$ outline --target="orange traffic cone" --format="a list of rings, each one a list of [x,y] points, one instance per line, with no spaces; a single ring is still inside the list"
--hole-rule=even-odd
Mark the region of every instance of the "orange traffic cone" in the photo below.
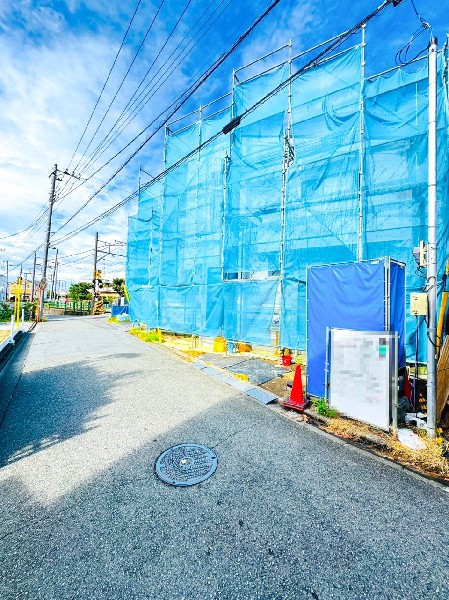
[[[284,401],[283,406],[286,408],[295,410],[299,412],[304,412],[304,409],[308,407],[309,402],[304,396],[302,384],[301,366],[297,365],[293,382],[291,394],[288,400]]]

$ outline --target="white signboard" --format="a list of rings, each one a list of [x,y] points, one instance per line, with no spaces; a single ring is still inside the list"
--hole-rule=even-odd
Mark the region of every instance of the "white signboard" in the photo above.
[[[396,350],[397,334],[385,332],[372,332],[338,329],[330,329],[330,391],[329,404],[345,416],[359,420],[388,431],[390,422],[390,408],[393,398],[393,394],[397,393],[395,382],[397,369]]]

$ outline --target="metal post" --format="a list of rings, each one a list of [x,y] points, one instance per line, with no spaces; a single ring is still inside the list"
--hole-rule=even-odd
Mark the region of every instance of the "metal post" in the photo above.
[[[59,264],[57,259],[57,255],[58,251],[57,250],[56,257],[54,275],[54,299],[58,302],[57,290],[58,278],[57,280],[58,274],[58,266]]]
[[[326,327],[326,341],[325,364],[325,380],[324,384],[325,392],[325,399],[327,404],[329,404],[329,397],[330,375],[330,354],[329,349],[331,333],[331,329],[328,327]]]
[[[138,184],[138,208],[140,207],[141,191],[141,167],[139,166]]]
[[[291,116],[291,107],[292,85],[290,80],[288,87],[287,116],[287,130],[284,139],[282,174],[282,188],[280,213],[281,221],[280,244],[279,265],[280,269],[279,276],[279,331],[278,329],[279,340],[281,339],[282,307],[284,288],[284,266],[285,244],[285,229],[286,217],[285,213],[288,169],[290,165]],[[289,44],[289,75],[291,78],[292,72],[292,43],[290,39]]]
[[[358,189],[358,232],[357,255],[357,261],[363,261],[363,238],[364,234],[363,197],[364,153],[364,90],[365,68],[365,44],[366,46],[365,35],[366,25],[363,25],[362,30],[361,59],[361,73],[360,96],[360,110],[359,117],[360,121],[359,142],[359,166]]]
[[[220,252],[221,272],[221,279],[223,283],[225,279],[224,262],[225,238],[226,217],[227,203],[227,183],[228,167],[230,159],[227,153],[224,158],[223,169],[223,193],[222,202],[221,235],[221,248]]]
[[[195,202],[195,218],[194,241],[194,254],[193,259],[192,278],[192,282],[195,283],[196,272],[197,252],[198,252],[197,243],[198,235],[197,237],[198,223],[198,207],[199,189],[200,179],[201,157],[201,152],[202,151],[198,150],[197,165],[197,170]],[[198,146],[201,146],[202,138],[202,105],[199,108],[198,133]]]
[[[399,333],[395,332],[390,343],[394,348],[393,373],[392,380],[392,424],[393,434],[397,437],[398,429],[398,334]]]
[[[6,302],[10,301],[9,300],[9,295],[8,291],[9,285],[8,287],[9,273],[9,262],[10,261],[6,260]]]
[[[48,254],[50,245],[51,228],[51,224],[53,207],[55,199],[55,189],[58,169],[57,168],[57,164],[54,164],[54,169],[50,176],[52,177],[51,188],[49,199],[49,211],[47,224],[46,239],[44,245],[44,253],[42,267],[42,277],[43,281],[46,277],[47,269]],[[43,314],[44,299],[45,293],[45,288],[41,296],[40,305],[39,318],[41,321]]]
[[[55,299],[56,286],[57,266],[58,248],[56,248],[55,262],[53,270],[53,276],[52,280],[51,293],[50,295],[52,300]]]
[[[97,231],[96,233],[95,239],[94,256],[93,281],[92,302],[91,308],[91,312],[93,315],[95,304],[96,295],[97,289],[97,268],[98,246],[98,237],[99,235]]]
[[[32,280],[31,297],[30,299],[32,303],[34,300],[35,279],[36,265],[37,255],[35,251],[34,256],[33,271],[32,276]]]
[[[25,302],[26,297],[27,279],[27,275],[29,275],[29,273],[24,273],[24,285],[22,297],[22,302]]]
[[[436,360],[436,316],[437,294],[437,226],[436,203],[437,169],[436,159],[437,149],[437,38],[432,38],[429,48],[429,62],[428,66],[429,80],[428,165],[428,238],[427,261],[427,287],[428,309],[427,344],[427,431],[430,438],[435,437],[436,417],[436,393],[437,383]]]

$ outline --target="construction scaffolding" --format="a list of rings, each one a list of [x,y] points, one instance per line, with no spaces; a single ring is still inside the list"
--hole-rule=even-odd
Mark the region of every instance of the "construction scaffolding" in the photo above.
[[[412,257],[412,248],[427,237],[427,188],[428,72],[427,57],[369,78],[365,77],[365,42],[363,30],[360,42],[323,60],[298,76],[291,78],[308,57],[310,51],[293,56],[291,43],[232,73],[232,93],[185,117],[187,125],[178,120],[165,129],[164,168],[174,167],[161,179],[145,185],[140,192],[137,215],[129,219],[127,274],[131,318],[152,328],[204,336],[223,336],[229,340],[268,345],[275,343],[292,349],[306,348],[306,268],[311,265],[367,260],[387,256],[406,263],[406,291],[422,291],[426,284]],[[447,56],[446,47],[438,53],[438,200],[438,292],[444,289],[448,251],[449,175]],[[407,316],[407,355],[414,358],[417,320]],[[425,321],[420,339],[419,361],[425,361]],[[230,133],[222,133],[229,123],[244,112],[245,116]],[[254,110],[248,111],[271,91],[275,92]],[[254,69],[271,61],[268,69],[254,73]]]

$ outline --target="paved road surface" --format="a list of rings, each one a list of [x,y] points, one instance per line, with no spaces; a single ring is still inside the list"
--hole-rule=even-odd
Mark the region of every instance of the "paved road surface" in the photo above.
[[[449,597],[449,494],[423,480],[300,425],[294,424],[201,372],[164,350],[141,342],[100,318],[72,318],[51,319],[36,332],[0,434],[0,599],[21,599],[155,599],[159,600],[254,599],[432,599]],[[215,448],[219,458],[219,467],[211,479],[192,488],[175,488],[161,483],[152,472],[156,458],[168,446],[191,440]]]

